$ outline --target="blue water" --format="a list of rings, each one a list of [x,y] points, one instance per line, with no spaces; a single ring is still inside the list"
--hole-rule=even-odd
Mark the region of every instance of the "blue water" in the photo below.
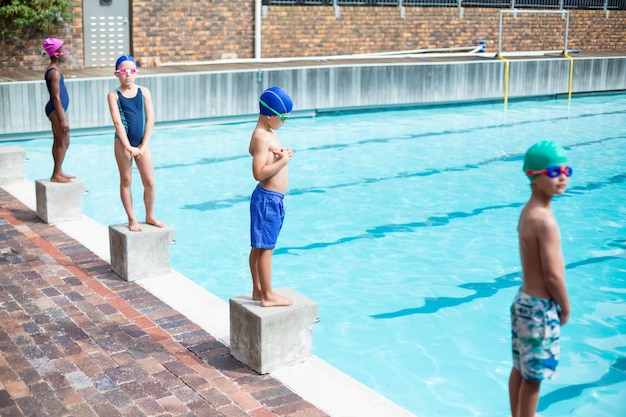
[[[561,231],[568,289],[573,309],[570,323],[563,328],[560,378],[542,385],[539,411],[542,416],[623,416],[626,406],[626,94],[555,100],[511,102],[506,110],[501,103],[290,119],[277,133],[285,146],[294,148],[286,205],[287,215],[274,258],[274,287],[288,286],[318,302],[321,320],[314,328],[314,354],[421,417],[440,416],[509,416],[507,383],[511,365],[509,307],[520,283],[516,225],[520,210],[529,197],[529,185],[521,171],[523,152],[538,139],[554,139],[567,147],[574,171],[568,191],[552,203]],[[248,199],[254,187],[247,145],[254,123],[156,129],[152,140],[157,188],[157,216],[175,228],[176,242],[170,255],[173,267],[223,299],[251,292],[249,272]],[[73,136],[64,169],[86,181],[88,193],[83,200],[83,213],[106,225],[127,222],[118,195],[118,177],[110,135]],[[48,177],[52,169],[49,139],[14,143],[28,150],[27,177],[31,180]],[[140,179],[135,172],[134,193],[136,211],[143,217]]]

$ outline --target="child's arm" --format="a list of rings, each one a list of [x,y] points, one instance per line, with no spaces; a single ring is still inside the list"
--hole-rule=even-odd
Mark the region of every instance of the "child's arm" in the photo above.
[[[267,163],[268,154],[270,150],[269,142],[265,136],[256,132],[255,132],[251,141],[250,148],[250,152],[253,158],[252,165],[253,176],[255,180],[261,182],[274,175],[287,165],[290,158],[290,153],[286,148],[274,150],[271,151],[280,158],[271,163]]]
[[[64,134],[69,132],[69,125],[65,111],[63,107],[60,95],[61,94],[60,79],[61,76],[59,71],[50,71],[48,74],[48,78],[50,81],[50,90],[52,103],[55,111],[59,118],[60,124]]]
[[[127,136],[127,133],[121,119],[120,112],[117,101],[117,95],[116,91],[110,91],[107,97],[111,116],[115,129],[117,138],[119,139],[126,150],[134,156],[139,155],[141,151],[137,148],[132,147]]]
[[[539,244],[540,260],[544,276],[544,281],[551,296],[556,302],[560,309],[560,317],[561,325],[566,324],[569,319],[570,313],[570,305],[565,284],[565,269],[564,262],[560,246],[560,234],[555,220],[545,221],[542,226],[541,237]]]
[[[144,87],[141,87],[142,92],[144,99],[144,106],[146,121],[142,142],[139,147],[141,149],[147,148],[150,140],[154,125],[155,121],[152,98],[150,90]]]

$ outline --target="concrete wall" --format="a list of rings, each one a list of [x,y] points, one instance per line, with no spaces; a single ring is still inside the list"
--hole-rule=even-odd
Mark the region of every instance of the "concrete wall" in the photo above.
[[[332,6],[269,6],[261,24],[261,58],[338,55],[419,49],[460,47],[476,45],[479,39],[486,41],[488,53],[497,51],[499,8],[406,7],[403,17],[398,7],[341,7],[337,17]],[[218,60],[227,55],[253,59],[255,52],[255,0],[176,0],[131,0],[131,53],[137,58],[143,58],[147,61],[169,63]],[[626,11],[570,10],[568,48],[590,52],[626,51]],[[530,51],[562,49],[565,26],[561,15],[529,15],[520,13],[515,17],[507,14],[503,39],[505,51]],[[42,34],[39,38],[14,41],[0,39],[0,60],[4,63],[0,72],[24,69],[44,71],[50,60],[42,54]],[[80,69],[84,67],[83,2],[96,0],[74,0],[71,9],[76,17],[59,30],[45,36],[55,36],[65,40],[72,53],[66,69]]]
[[[446,63],[426,63],[286,68],[282,69],[192,73],[143,76],[137,82],[152,90],[157,123],[212,119],[252,119],[258,112],[258,96],[267,87],[279,84],[293,96],[296,111],[322,112],[331,110],[399,106],[417,106],[432,103],[446,103],[495,100],[504,100],[505,61],[493,60]],[[50,124],[43,111],[47,95],[44,81],[0,83],[0,139],[25,138],[50,134]],[[563,58],[510,60],[509,98],[550,96],[568,93],[570,60]],[[113,132],[106,96],[107,92],[117,87],[117,78],[69,79],[66,83],[70,97],[69,117],[71,129],[104,129]],[[626,57],[582,58],[574,60],[573,93],[626,90]]]

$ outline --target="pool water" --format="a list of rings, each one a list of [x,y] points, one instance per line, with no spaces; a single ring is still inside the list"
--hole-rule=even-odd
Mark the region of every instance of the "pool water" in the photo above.
[[[562,329],[560,378],[542,384],[539,412],[542,416],[622,416],[626,409],[626,99],[626,94],[551,100],[510,102],[506,109],[499,103],[346,114],[291,119],[277,132],[284,145],[295,149],[290,165],[290,189],[286,198],[286,218],[273,261],[275,287],[287,286],[318,302],[321,321],[314,328],[314,354],[419,416],[508,416],[508,381],[511,366],[509,307],[521,280],[515,223],[531,192],[522,171],[523,153],[538,139],[555,139],[567,148],[574,171],[568,191],[553,201],[553,209],[560,226],[572,314],[570,323]],[[157,128],[152,139],[157,189],[156,215],[174,228],[177,242],[171,249],[171,266],[226,301],[231,297],[252,292],[247,259],[249,251],[249,196],[254,188],[248,144],[254,123]],[[118,175],[113,155],[112,135],[74,136],[63,168],[86,182],[89,193],[83,199],[83,213],[106,225],[127,222],[118,194]],[[52,167],[50,140],[14,142],[28,151],[26,177],[32,180],[49,177]],[[133,187],[137,215],[144,217],[139,176],[136,171]]]

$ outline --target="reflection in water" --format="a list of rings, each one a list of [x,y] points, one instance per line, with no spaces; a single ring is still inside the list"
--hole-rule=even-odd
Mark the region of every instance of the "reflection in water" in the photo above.
[[[474,290],[475,293],[462,298],[444,297],[424,297],[425,303],[420,307],[373,315],[369,316],[375,319],[390,319],[415,314],[424,314],[433,313],[443,308],[457,306],[481,298],[486,298],[491,296],[501,289],[507,288],[521,284],[521,277],[520,272],[514,272],[496,278],[494,282],[481,282],[467,283],[457,286],[460,288]],[[620,256],[602,256],[600,257],[590,258],[580,261],[572,263],[566,265],[566,269],[570,270],[579,266],[593,264],[621,258]]]
[[[545,410],[552,405],[558,402],[572,399],[581,395],[583,391],[589,388],[598,388],[616,384],[626,382],[626,358],[620,356],[610,367],[608,371],[597,380],[592,382],[581,384],[567,386],[556,390],[545,395],[540,398],[537,411],[540,412]]]

